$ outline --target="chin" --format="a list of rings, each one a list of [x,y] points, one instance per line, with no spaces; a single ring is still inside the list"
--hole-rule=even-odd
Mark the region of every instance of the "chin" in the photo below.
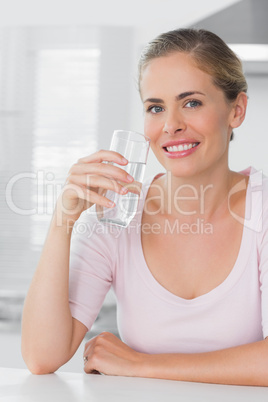
[[[173,175],[171,176],[180,177],[190,177],[196,174],[200,171],[200,166],[193,162],[188,161],[184,160],[173,160],[169,162],[168,164],[166,160],[164,161],[159,158],[158,160],[167,172],[171,172],[169,173]]]

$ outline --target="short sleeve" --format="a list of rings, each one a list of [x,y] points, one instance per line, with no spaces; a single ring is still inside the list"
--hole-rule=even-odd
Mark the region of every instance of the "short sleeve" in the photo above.
[[[263,210],[261,222],[261,231],[259,234],[259,248],[258,252],[259,258],[259,274],[260,282],[261,298],[262,320],[263,337],[265,338],[268,337],[268,189],[266,185],[264,189],[263,196]]]
[[[84,212],[74,226],[71,243],[70,252],[69,300],[69,303],[72,316],[84,324],[89,330],[94,322],[102,306],[105,297],[111,286],[113,278],[114,262],[116,253],[114,239],[107,228],[98,221],[92,213],[88,213],[89,210]]]

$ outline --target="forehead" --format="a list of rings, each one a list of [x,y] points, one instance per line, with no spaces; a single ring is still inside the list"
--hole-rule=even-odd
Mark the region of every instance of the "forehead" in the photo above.
[[[169,55],[153,59],[145,66],[141,74],[140,87],[142,97],[151,94],[153,92],[163,92],[178,91],[183,92],[192,89],[199,90],[211,87],[215,87],[213,83],[213,77],[200,69],[191,55],[186,53],[176,52]]]

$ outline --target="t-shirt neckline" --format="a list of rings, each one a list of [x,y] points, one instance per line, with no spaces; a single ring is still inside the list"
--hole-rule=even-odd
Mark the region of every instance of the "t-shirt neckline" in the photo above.
[[[174,304],[182,304],[189,307],[216,301],[225,295],[235,285],[242,274],[250,253],[250,247],[248,247],[247,237],[249,233],[244,223],[240,247],[236,260],[232,269],[223,282],[222,282],[216,287],[208,292],[193,299],[188,299],[175,295],[163,286],[155,279],[146,262],[141,241],[141,226],[143,207],[151,184],[160,174],[152,176],[145,181],[143,191],[143,202],[139,203],[137,218],[137,222],[140,228],[136,233],[136,242],[135,246],[141,262],[137,268],[139,273],[149,289],[158,297],[164,299],[166,302]],[[249,179],[246,194],[245,217],[248,215],[250,205],[250,199],[249,195],[251,190],[251,176],[253,169],[250,167],[238,173],[249,175]]]

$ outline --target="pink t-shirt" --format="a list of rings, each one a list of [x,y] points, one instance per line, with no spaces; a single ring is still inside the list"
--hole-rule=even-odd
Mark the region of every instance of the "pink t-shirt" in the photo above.
[[[100,223],[91,209],[84,212],[75,225],[71,246],[70,269],[70,307],[72,315],[90,329],[98,314],[108,289],[113,286],[117,301],[117,321],[119,333],[123,341],[135,350],[146,353],[192,353],[212,351],[257,341],[268,336],[268,179],[252,167],[240,172],[250,176],[246,198],[246,214],[240,250],[233,268],[227,278],[218,286],[209,292],[194,299],[187,300],[173,294],[157,282],[151,273],[145,261],[141,244],[141,218],[145,198],[153,177],[144,182],[137,215],[127,228],[123,229],[112,226],[105,226]],[[239,186],[234,191],[242,190]]]

